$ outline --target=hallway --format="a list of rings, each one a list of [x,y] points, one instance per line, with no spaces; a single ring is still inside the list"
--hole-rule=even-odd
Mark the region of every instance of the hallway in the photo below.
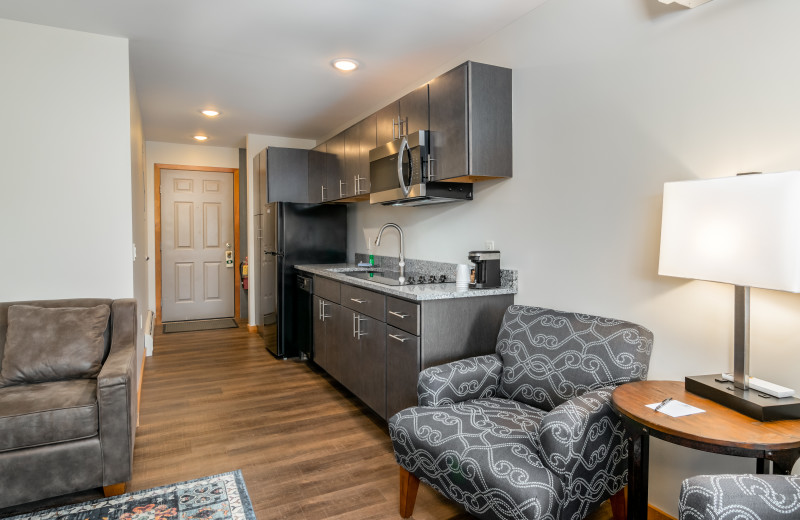
[[[277,360],[265,350],[259,335],[248,333],[245,325],[236,329],[156,335],[154,355],[146,360],[139,425],[135,449],[133,477],[129,490],[138,490],[241,468],[258,519],[397,519],[398,473],[385,423],[324,373],[298,360]],[[424,485],[420,487],[414,519],[466,519],[471,517]]]

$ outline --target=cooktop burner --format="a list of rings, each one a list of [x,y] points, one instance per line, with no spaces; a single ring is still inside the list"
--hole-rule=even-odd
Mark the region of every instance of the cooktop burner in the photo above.
[[[349,272],[342,273],[345,275],[387,285],[417,285],[422,284],[445,283],[454,282],[444,274],[435,275],[431,274],[424,274],[409,272],[405,273],[405,277],[402,283],[400,280],[400,273],[397,271],[377,270],[371,271]]]

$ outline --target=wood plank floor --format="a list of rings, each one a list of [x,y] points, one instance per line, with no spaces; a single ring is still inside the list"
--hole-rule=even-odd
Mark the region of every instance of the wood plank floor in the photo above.
[[[264,349],[262,339],[242,326],[237,329],[156,335],[154,354],[145,365],[139,426],[135,445],[133,478],[127,490],[134,491],[241,468],[256,514],[260,520],[285,519],[398,519],[398,469],[393,457],[385,421],[368,411],[362,403],[315,366],[296,360],[277,360]],[[413,519],[464,520],[473,518],[460,507],[421,484]],[[589,518],[603,520],[612,518],[607,503]],[[84,494],[82,499],[95,498]]]

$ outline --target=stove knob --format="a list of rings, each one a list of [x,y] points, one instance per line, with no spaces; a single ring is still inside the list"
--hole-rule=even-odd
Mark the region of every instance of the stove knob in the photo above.
[[[407,284],[412,285],[415,283],[414,279],[413,277],[409,277],[406,281]]]
[[[436,281],[436,277],[434,275],[430,275],[429,278],[429,283],[435,283]]]
[[[439,276],[439,283],[445,283],[446,281],[446,275],[443,274]]]
[[[425,282],[425,277],[423,275],[419,275],[418,278],[418,283],[420,283],[424,284]]]

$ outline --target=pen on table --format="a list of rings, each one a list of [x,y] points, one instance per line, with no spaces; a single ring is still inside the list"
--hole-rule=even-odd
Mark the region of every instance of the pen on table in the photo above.
[[[672,400],[672,397],[667,397],[669,398],[664,399],[660,404],[655,407],[654,411],[657,412],[664,406]]]

